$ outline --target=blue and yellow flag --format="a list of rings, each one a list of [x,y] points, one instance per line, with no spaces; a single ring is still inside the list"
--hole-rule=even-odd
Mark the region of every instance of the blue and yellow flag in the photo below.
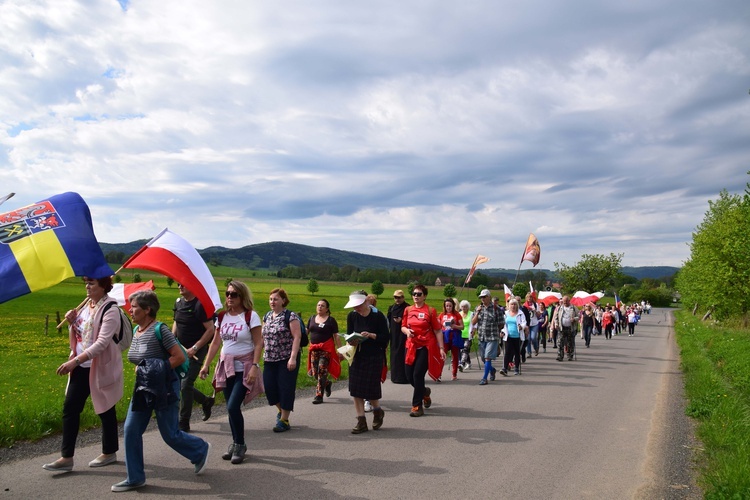
[[[89,208],[78,193],[68,192],[10,212],[0,214],[0,304],[16,297],[52,286],[70,277],[79,276],[98,278],[112,275],[113,271],[107,263],[94,234]]]

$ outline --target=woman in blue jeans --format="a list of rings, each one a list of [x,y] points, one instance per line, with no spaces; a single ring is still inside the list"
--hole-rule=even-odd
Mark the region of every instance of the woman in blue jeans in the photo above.
[[[219,313],[213,340],[200,372],[200,378],[205,379],[209,372],[209,368],[216,354],[221,346],[221,354],[215,370],[213,385],[218,389],[222,389],[227,405],[228,418],[233,440],[221,459],[230,460],[232,464],[239,464],[244,461],[247,450],[244,421],[241,407],[262,391],[262,375],[259,364],[263,343],[260,317],[253,309],[253,303],[250,290],[243,282],[232,280],[227,286],[224,312]]]
[[[595,320],[595,316],[591,304],[587,304],[584,306],[584,310],[581,316],[582,328],[583,337],[587,348],[590,346],[591,338],[594,328]]]
[[[111,487],[112,492],[128,491],[145,486],[146,482],[143,453],[143,435],[154,411],[161,436],[168,445],[192,463],[196,474],[201,475],[205,470],[211,445],[202,439],[180,430],[178,426],[180,382],[174,368],[183,363],[185,356],[172,332],[167,325],[156,321],[156,315],[160,307],[156,294],[151,291],[139,291],[130,296],[131,315],[136,326],[131,346],[128,352],[128,361],[136,365],[136,383],[124,426],[125,457],[127,478]],[[161,339],[156,333],[157,326]]]

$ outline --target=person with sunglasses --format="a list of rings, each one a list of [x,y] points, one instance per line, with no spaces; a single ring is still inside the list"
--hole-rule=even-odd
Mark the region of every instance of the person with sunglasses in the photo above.
[[[413,387],[412,406],[410,416],[417,417],[424,415],[424,408],[430,408],[432,401],[430,388],[425,386],[425,377],[428,373],[433,380],[439,380],[442,373],[445,357],[442,328],[436,310],[425,303],[428,291],[424,285],[418,284],[413,289],[412,296],[415,304],[406,308],[402,322],[402,332],[406,337],[405,371],[408,380]]]
[[[173,308],[173,317],[172,332],[186,349],[189,360],[189,370],[187,376],[181,381],[181,393],[179,427],[183,432],[190,432],[190,423],[194,401],[201,405],[203,414],[202,420],[206,422],[210,418],[215,399],[204,394],[194,386],[209,348],[209,344],[214,335],[214,317],[207,316],[205,311],[197,297],[182,284],[178,284],[178,289],[181,296],[176,301]]]
[[[241,407],[263,391],[263,381],[259,363],[263,347],[262,327],[260,317],[255,311],[250,290],[243,282],[232,280],[227,286],[224,312],[219,313],[214,337],[200,373],[201,378],[205,379],[208,374],[211,363],[221,344],[222,349],[219,361],[216,365],[213,382],[216,389],[222,389],[227,405],[228,418],[232,435],[232,441],[222,459],[231,461],[232,465],[243,463],[247,450],[244,432],[244,419]]]

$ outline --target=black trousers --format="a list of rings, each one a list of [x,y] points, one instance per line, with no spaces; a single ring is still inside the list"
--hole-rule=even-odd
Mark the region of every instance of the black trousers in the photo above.
[[[70,458],[74,456],[76,442],[80,425],[80,415],[90,394],[89,378],[91,369],[78,366],[71,373],[63,407],[62,426],[63,435],[62,439],[61,454],[62,458]],[[118,439],[116,405],[103,413],[98,415],[102,423],[102,454],[108,454],[114,453],[119,450]]]

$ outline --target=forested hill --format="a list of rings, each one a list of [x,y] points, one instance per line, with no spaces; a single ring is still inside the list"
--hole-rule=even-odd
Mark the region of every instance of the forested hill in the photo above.
[[[388,258],[322,247],[316,247],[293,243],[276,241],[251,245],[236,249],[215,246],[197,250],[207,263],[242,268],[278,270],[290,265],[295,266],[328,264],[338,267],[353,266],[359,269],[386,269],[390,270],[421,269],[425,271],[434,271],[450,275],[466,275],[468,268],[452,268],[444,266]],[[149,240],[139,240],[134,242],[117,244],[101,243],[100,245],[105,255],[116,254],[117,258],[112,261],[122,262],[143,246]],[[624,267],[623,272],[640,280],[645,277],[658,278],[673,275],[678,269],[674,267]],[[513,269],[490,268],[481,267],[480,272],[490,276],[514,276],[517,270]],[[550,275],[555,274],[551,271],[535,269],[534,272],[545,271]]]

